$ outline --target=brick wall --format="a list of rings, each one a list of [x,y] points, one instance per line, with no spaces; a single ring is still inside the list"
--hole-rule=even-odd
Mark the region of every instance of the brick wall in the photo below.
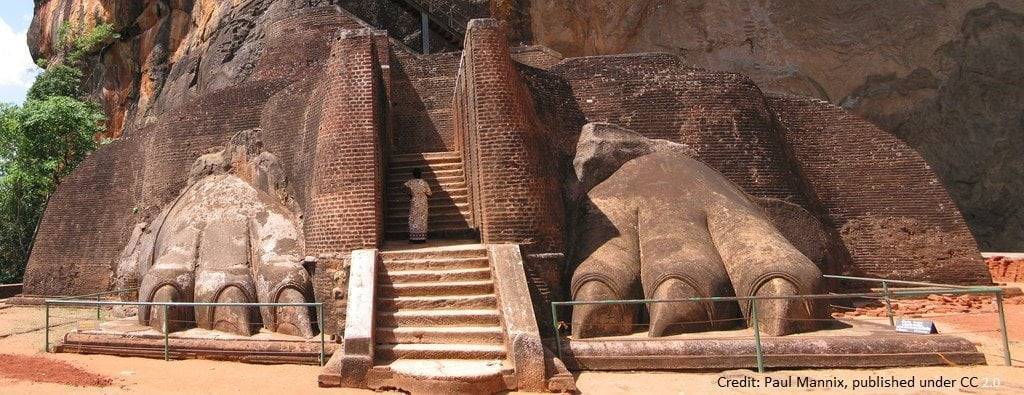
[[[385,33],[369,29],[343,31],[332,47],[330,58],[322,78],[323,88],[320,109],[314,156],[312,160],[310,191],[304,226],[307,254],[320,257],[314,281],[319,301],[329,300],[330,289],[335,285],[331,275],[345,265],[351,250],[361,248],[376,248],[383,239],[383,137],[385,131],[383,113],[384,89],[378,57],[378,45],[387,41],[378,39]],[[342,312],[335,312],[333,302],[325,305],[328,317],[327,331],[334,332],[340,329],[333,327]]]
[[[177,195],[184,186],[188,172],[195,158],[220,146],[240,130],[264,126],[263,138],[268,150],[281,158],[292,183],[291,189],[303,209],[307,206],[313,153],[315,149],[322,95],[312,94],[314,90],[323,93],[320,80],[309,75],[318,75],[329,52],[316,53],[318,48],[328,48],[335,31],[323,36],[281,34],[270,39],[270,47],[287,47],[303,55],[304,72],[275,75],[269,72],[286,66],[271,60],[260,62],[261,80],[241,84],[199,97],[162,116],[150,126],[125,134],[129,136],[100,148],[60,185],[52,197],[42,220],[26,273],[26,293],[60,295],[80,294],[108,290],[110,274],[134,224],[149,220]],[[296,11],[294,17],[275,22],[275,27],[283,29],[328,31],[333,26],[347,26],[353,23],[333,7]]]
[[[551,49],[541,45],[525,45],[511,48],[512,58],[518,63],[527,66],[544,70],[548,70],[563,60],[562,55]]]
[[[305,231],[308,251],[313,254],[346,253],[355,248],[375,248],[382,239],[381,221],[383,186],[381,145],[382,121],[378,115],[381,107],[382,87],[376,56],[374,35],[379,33],[367,29],[344,32],[333,47],[324,81],[327,85],[323,102],[312,175],[313,179]]]
[[[253,73],[256,79],[281,79],[298,80],[317,73],[322,69],[330,51],[331,39],[341,29],[357,29],[367,27],[365,23],[353,18],[336,6],[316,6],[293,10],[268,24],[266,31],[266,45]]]
[[[736,74],[684,68],[677,57],[665,54],[639,54],[567,59],[550,70],[566,81],[582,117],[567,118],[579,122],[610,122],[638,132],[646,137],[663,139],[686,144],[696,150],[698,159],[712,167],[753,195],[781,199],[801,204],[806,202],[785,155],[770,112],[758,87],[746,77]],[[566,125],[559,147],[571,157],[573,153],[581,124]]]
[[[390,98],[392,106],[394,127],[391,146],[394,153],[406,153],[452,151],[456,150],[452,125],[451,101],[455,86],[461,54],[457,52],[421,56],[412,54],[396,47],[391,53],[391,80]]]
[[[687,68],[674,56],[662,54],[637,54],[567,59],[547,69],[523,65],[519,68],[533,94],[541,123],[554,126],[558,136],[552,140],[563,168],[570,163],[581,126],[587,122],[601,121],[619,124],[647,136],[688,144],[698,152],[696,156],[753,195],[780,199],[801,205],[818,216],[845,248],[837,257],[850,273],[883,277],[968,283],[987,282],[974,240],[963,225],[963,219],[925,162],[904,144],[865,121],[840,109],[791,103],[779,98],[767,97],[744,76]]]
[[[481,238],[484,243],[521,243],[526,253],[562,250],[562,216],[556,167],[549,163],[547,133],[537,124],[532,100],[511,57],[503,26],[495,20],[480,19],[470,22],[465,41],[459,95],[465,95],[465,100],[454,104],[458,109],[459,131],[464,134],[461,141],[466,145],[465,166],[470,169],[470,187],[473,191],[473,199],[479,213]]]
[[[37,234],[24,278],[24,293],[32,295],[77,295],[106,290],[110,283],[114,263],[139,216],[132,211],[139,197],[142,175],[137,165],[144,154],[139,138],[125,138],[102,147],[83,161],[75,172],[63,180],[49,200],[46,211],[38,227]]]
[[[800,174],[839,232],[852,258],[854,273],[876,277],[955,283],[986,284],[992,281],[962,216],[935,174],[919,154],[902,141],[860,117],[828,103],[815,100],[772,96],[769,101],[775,111],[788,149]]]
[[[150,220],[184,188],[188,172],[195,158],[226,142],[237,131],[259,126],[260,109],[269,96],[284,85],[284,81],[259,81],[244,84],[207,95],[182,106],[179,112],[166,116],[152,126],[133,132],[131,137],[116,141],[93,153],[72,175],[65,179],[52,196],[42,219],[26,271],[25,294],[54,295],[74,295],[108,290],[111,274],[133,224]]]

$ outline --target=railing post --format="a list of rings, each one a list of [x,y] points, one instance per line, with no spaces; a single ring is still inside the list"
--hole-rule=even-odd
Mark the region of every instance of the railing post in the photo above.
[[[49,308],[50,306],[48,302],[44,301],[45,309],[45,319],[44,323],[45,327],[45,342],[44,351],[49,353],[49,332],[50,326],[49,322],[50,322]]]
[[[757,368],[759,373],[764,373],[763,351],[760,338],[759,323],[757,312],[757,300],[752,300],[750,309],[751,313],[751,319],[753,323],[755,346]]]
[[[888,285],[887,281],[881,281],[882,285],[884,294],[884,299],[886,307],[887,312],[887,316],[889,320],[891,326],[895,327],[893,312],[890,301]]]
[[[325,332],[324,327],[323,306],[323,302],[317,303],[317,312],[318,322],[320,334],[320,349],[319,362],[320,366],[325,366]]]
[[[561,337],[559,331],[559,327],[557,319],[557,309],[556,304],[552,301],[551,306],[552,323],[556,342],[557,354],[559,359],[562,359],[562,350]]]
[[[162,328],[164,335],[164,360],[169,362],[169,340],[168,317],[168,307],[170,307],[166,304],[162,306],[163,310]]]
[[[430,41],[429,18],[426,13],[421,11],[421,28],[422,50],[422,54],[429,54],[431,49],[430,48]]]
[[[1001,333],[1002,335],[1003,350],[1004,362],[1006,366],[1012,366],[1012,362],[1010,352],[1007,328],[1002,293],[1001,291],[996,294],[996,300],[999,317]]]
[[[97,321],[99,321],[101,317],[101,305],[99,304],[100,300],[100,296],[97,296],[96,299],[97,302],[96,307],[96,317]]]

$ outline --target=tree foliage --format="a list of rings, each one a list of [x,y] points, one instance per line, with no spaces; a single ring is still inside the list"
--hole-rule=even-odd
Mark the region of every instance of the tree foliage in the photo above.
[[[97,104],[79,99],[82,72],[71,67],[56,65],[40,75],[28,92],[26,101],[22,106],[0,105],[0,284],[20,281],[30,250],[36,227],[45,207],[47,199],[61,179],[69,174],[97,145],[95,137],[101,130],[103,113]]]
[[[47,70],[38,77],[30,88],[27,93],[27,100],[42,100],[48,97],[58,96],[73,97],[78,97],[81,93],[80,82],[83,76],[80,70],[60,64],[58,64]]]
[[[112,24],[106,23],[98,24],[90,29],[84,29],[80,27],[73,26],[70,22],[65,22],[58,29],[58,41],[67,54],[67,61],[71,64],[75,64],[81,60],[95,53],[115,39],[119,38],[119,35]]]

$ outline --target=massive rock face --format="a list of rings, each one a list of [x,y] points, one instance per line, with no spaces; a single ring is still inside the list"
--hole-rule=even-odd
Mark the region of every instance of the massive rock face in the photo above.
[[[690,65],[747,74],[766,91],[818,97],[857,112],[908,142],[924,156],[953,195],[983,250],[1012,250],[1024,248],[1024,211],[1016,209],[1024,203],[1023,160],[1024,140],[1017,138],[1024,125],[1024,76],[1018,64],[1024,63],[1024,0],[905,1],[890,2],[831,0],[627,1],[493,0],[491,10],[520,28],[513,36],[549,46],[569,56],[646,52],[673,52]],[[158,115],[200,95],[255,78],[255,63],[265,48],[270,22],[298,8],[338,4],[416,48],[419,38],[415,19],[389,1],[366,2],[353,0],[180,0],[39,0],[28,43],[35,58],[60,58],[55,48],[60,25],[66,21],[88,27],[100,22],[114,23],[123,36],[88,61],[87,91],[103,104],[109,117],[107,132],[111,138],[155,120]],[[482,0],[462,2],[476,13],[485,12]],[[431,0],[444,6],[457,1]]]
[[[525,244],[528,274],[540,298],[562,299],[561,257],[581,259],[563,247],[578,210],[563,205],[563,181],[569,174],[582,127],[591,121],[620,125],[645,137],[689,145],[694,157],[756,199],[793,247],[827,273],[975,284],[991,282],[960,212],[924,160],[906,144],[854,114],[820,100],[764,93],[753,81],[739,74],[692,68],[676,55],[656,53],[567,58],[537,47],[509,48],[501,22],[481,19],[467,25],[463,52],[421,56],[409,50],[396,33],[364,28],[367,23],[329,2],[250,0],[224,10],[217,29],[204,44],[198,42],[174,64],[148,110],[132,113],[124,136],[96,151],[57,187],[43,216],[25,277],[25,292],[37,295],[83,294],[108,289],[127,240],[143,237],[134,224],[153,221],[190,184],[187,175],[193,163],[239,131],[259,127],[267,150],[279,158],[302,217],[305,254],[317,258],[313,281],[317,301],[327,301],[352,249],[379,247],[388,236],[382,224],[387,206],[386,175],[390,155],[451,151],[461,159],[467,186],[465,203],[483,243]],[[93,77],[108,72],[106,63],[95,63]],[[340,316],[327,304],[327,316]]]
[[[302,9],[338,5],[347,13],[386,29],[405,44],[419,49],[419,18],[390,1],[335,0],[38,0],[27,41],[34,57],[55,61],[63,57],[59,47],[59,30],[65,22],[76,29],[88,29],[100,23],[111,23],[120,34],[119,38],[86,61],[88,70],[85,89],[93,98],[102,103],[108,116],[108,137],[119,137],[125,132],[153,122],[163,113],[201,95],[250,80],[267,77],[255,73],[257,61],[264,52],[275,50],[267,47],[269,38],[280,32],[275,23]],[[486,12],[486,2],[469,0],[460,11],[467,17],[480,16]],[[434,52],[456,48],[434,36]],[[430,0],[432,9],[450,7],[451,0]],[[299,72],[306,65],[296,64],[297,68],[274,70],[280,74]],[[310,41],[319,40],[314,31],[307,31]]]
[[[534,41],[571,56],[611,54],[634,52],[669,52],[698,67],[742,73],[752,78],[763,90],[815,97],[835,103],[864,116],[906,141],[921,153],[946,185],[984,250],[1015,250],[1024,248],[1024,210],[1024,180],[1019,177],[1024,167],[1024,140],[1019,137],[1024,124],[1024,31],[1024,0],[963,0],[901,1],[841,0],[689,0],[667,1],[530,0],[528,4],[531,21],[528,30]]]

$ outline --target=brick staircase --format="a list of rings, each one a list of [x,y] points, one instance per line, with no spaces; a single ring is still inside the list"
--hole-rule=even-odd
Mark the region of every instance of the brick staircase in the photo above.
[[[471,211],[461,155],[458,151],[391,155],[387,171],[387,195],[385,221],[385,235],[387,239],[394,240],[406,239],[408,235],[408,223],[409,197],[403,184],[412,178],[412,168],[420,168],[423,172],[423,178],[430,184],[433,194],[429,199],[428,237],[433,238],[468,238],[476,235],[471,226]]]
[[[482,245],[471,244],[455,246],[381,252],[382,267],[378,269],[374,365],[367,377],[371,388],[413,388],[426,378],[435,381],[444,378],[445,386],[436,388],[449,392],[462,385],[469,385],[468,389],[504,389],[515,371],[507,360],[503,329],[497,303],[487,251]]]

